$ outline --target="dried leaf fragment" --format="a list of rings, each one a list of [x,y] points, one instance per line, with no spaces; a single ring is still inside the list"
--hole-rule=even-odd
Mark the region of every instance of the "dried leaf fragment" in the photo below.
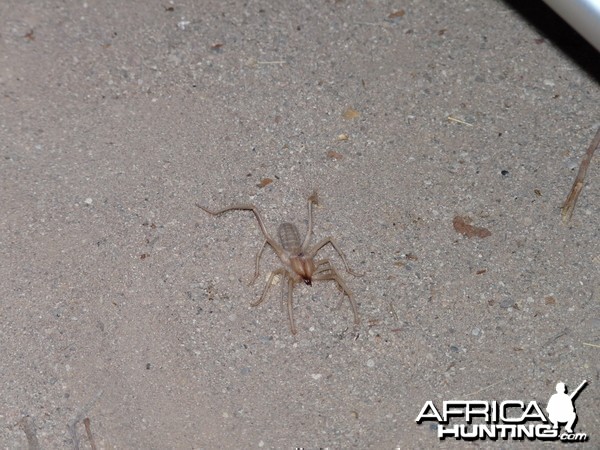
[[[264,188],[265,187],[273,182],[273,179],[267,178],[263,178],[257,186],[260,188]]]
[[[331,150],[327,152],[327,157],[333,160],[340,160],[344,157],[343,156],[341,153]]]
[[[460,216],[455,216],[453,220],[453,226],[456,231],[461,234],[469,238],[476,237],[483,238],[491,236],[492,233],[487,229],[482,227],[476,227],[467,223],[468,218],[464,218]]]
[[[394,19],[402,17],[405,15],[405,10],[401,9],[399,9],[399,10],[391,12],[388,16],[388,19]]]
[[[220,42],[219,42],[212,44],[210,47],[211,51],[215,52],[216,53],[221,53],[225,44]]]
[[[336,139],[339,141],[346,141],[350,138],[349,137],[347,134],[343,133],[341,134],[339,134]]]
[[[352,120],[357,118],[361,115],[358,111],[351,107],[347,107],[342,114],[342,117],[347,120]]]

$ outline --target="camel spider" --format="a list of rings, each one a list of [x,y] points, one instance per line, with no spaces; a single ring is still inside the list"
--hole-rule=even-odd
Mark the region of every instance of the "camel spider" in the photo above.
[[[354,323],[359,324],[358,308],[352,294],[329,259],[314,260],[319,250],[329,243],[339,255],[347,272],[355,276],[361,276],[350,269],[344,255],[332,238],[326,238],[309,248],[312,234],[313,214],[313,204],[318,204],[317,192],[313,192],[308,199],[308,229],[303,241],[301,241],[298,230],[293,223],[282,223],[279,227],[278,232],[279,242],[272,238],[265,226],[261,215],[254,204],[238,204],[216,211],[212,211],[198,204],[196,206],[208,213],[215,216],[231,210],[249,210],[253,212],[265,239],[255,258],[255,274],[250,284],[253,284],[259,275],[259,267],[260,259],[267,244],[273,249],[284,266],[271,272],[262,294],[258,301],[251,303],[253,307],[260,305],[265,299],[275,277],[279,275],[288,280],[287,312],[290,324],[291,333],[295,335],[297,331],[293,315],[293,289],[295,284],[303,280],[309,286],[314,281],[335,281],[339,289],[348,297],[354,317]]]

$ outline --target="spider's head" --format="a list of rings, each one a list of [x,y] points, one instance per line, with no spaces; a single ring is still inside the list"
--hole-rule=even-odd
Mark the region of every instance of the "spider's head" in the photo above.
[[[297,275],[308,285],[312,285],[312,277],[315,271],[315,265],[313,259],[302,256],[296,256],[291,258],[290,259],[290,265],[293,272]]]

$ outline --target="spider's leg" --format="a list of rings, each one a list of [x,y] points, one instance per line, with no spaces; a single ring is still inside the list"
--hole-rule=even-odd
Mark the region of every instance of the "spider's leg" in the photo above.
[[[287,304],[288,316],[290,324],[290,328],[292,335],[296,335],[297,331],[293,315],[293,290],[295,282],[291,275],[288,279],[288,300]]]
[[[331,264],[329,259],[323,259],[316,262],[315,263],[315,272],[313,273],[313,277],[314,275],[328,271],[331,269]]]
[[[269,241],[265,240],[262,245],[260,249],[257,253],[255,259],[255,273],[253,278],[248,285],[252,285],[256,280],[259,276],[260,273],[259,266],[260,259],[268,243],[268,242]]]
[[[258,210],[254,205],[238,204],[219,210],[215,211],[210,210],[196,203],[196,206],[208,213],[212,215],[219,215],[225,212],[232,210],[249,210],[253,212],[258,222],[260,228],[264,236],[266,241],[268,242],[278,255],[281,258],[284,253],[284,249],[277,241],[272,238],[265,227],[263,219]]]
[[[302,251],[305,251],[309,244],[311,239],[313,222],[313,212],[312,207],[313,203],[318,205],[318,198],[317,193],[315,190],[308,199],[308,223],[307,232],[304,240],[302,244]]]
[[[272,284],[273,280],[276,275],[289,276],[288,272],[284,268],[280,268],[271,272],[262,294],[258,301],[251,303],[251,306],[254,307],[260,305],[265,299]]]
[[[329,244],[333,247],[340,257],[344,265],[346,271],[351,274],[355,276],[360,277],[365,274],[360,274],[353,271],[349,266],[345,257],[345,256],[338,246],[332,238],[325,238],[313,247],[308,253],[308,257],[314,257],[318,251],[326,245]]]
[[[313,280],[323,280],[321,281],[331,280],[336,282],[338,286],[348,298],[353,312],[354,318],[354,323],[358,325],[360,321],[358,311],[358,307],[354,299],[351,291],[347,287],[342,279],[339,274],[333,266],[329,265],[329,268],[322,271],[318,273],[313,276]]]

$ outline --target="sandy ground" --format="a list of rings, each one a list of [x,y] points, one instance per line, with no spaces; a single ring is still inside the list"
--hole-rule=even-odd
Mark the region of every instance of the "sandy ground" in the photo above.
[[[513,443],[439,441],[434,422],[414,423],[427,400],[535,400],[544,408],[558,381],[573,389],[583,380],[591,382],[576,399],[579,432],[587,432],[590,442],[569,447],[598,448],[600,390],[599,233],[600,168],[596,154],[571,223],[561,224],[560,207],[570,189],[580,160],[600,124],[599,55],[536,3],[526,12],[502,1],[398,1],[238,2],[200,1],[104,2],[7,0],[0,3],[0,309],[1,381],[0,442],[3,448],[91,448],[82,420],[87,417],[97,448],[289,448],[293,446],[347,448],[507,447]],[[280,266],[273,252],[265,252],[259,281],[249,287],[262,237],[251,212],[233,212],[215,218],[195,207],[196,201],[215,209],[238,201],[258,205],[272,233],[282,221],[296,221],[302,233],[307,225],[306,199],[315,188],[321,200],[315,211],[314,238],[334,237],[361,278],[347,274],[331,247],[318,254],[332,259],[359,304],[361,325],[354,329],[351,310],[332,281],[297,286],[294,292],[298,335],[292,337],[277,285],[266,302],[254,308],[269,271]],[[490,232],[468,238],[454,228],[456,216]]]

